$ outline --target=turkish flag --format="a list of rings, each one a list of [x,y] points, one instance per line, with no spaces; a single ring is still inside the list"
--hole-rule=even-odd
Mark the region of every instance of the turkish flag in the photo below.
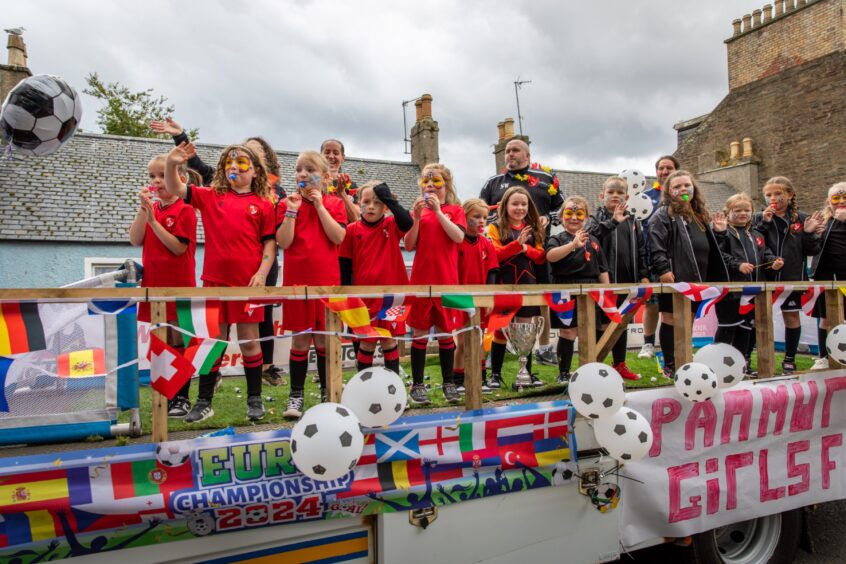
[[[518,311],[522,306],[522,294],[494,294],[494,305],[487,319],[487,328],[489,332],[493,332],[502,328],[509,324]]]
[[[150,375],[151,387],[171,400],[185,383],[189,381],[194,372],[193,364],[185,358],[177,351],[155,335],[151,333],[148,357],[150,361]]]

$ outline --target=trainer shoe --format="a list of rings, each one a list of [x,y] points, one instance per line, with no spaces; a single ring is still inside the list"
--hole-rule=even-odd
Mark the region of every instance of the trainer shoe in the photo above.
[[[304,404],[304,398],[301,391],[296,393],[292,392],[288,399],[286,409],[283,413],[283,417],[287,419],[298,419],[302,416]]]
[[[794,374],[796,370],[796,366],[795,361],[791,360],[784,360],[782,363],[782,371],[783,375],[790,375]]]
[[[494,372],[487,381],[486,383],[489,388],[494,389],[499,389],[503,386],[503,381],[501,375]]]
[[[637,356],[640,359],[649,359],[654,357],[655,353],[655,348],[653,344],[645,342]]]
[[[456,403],[460,402],[461,398],[454,383],[448,382],[443,384],[442,390],[444,395],[445,400],[449,403]]]
[[[531,382],[531,386],[534,387],[542,387],[546,385],[546,384],[547,383],[540,379],[536,373],[531,373],[530,376]]]
[[[426,390],[425,386],[422,384],[413,384],[409,394],[411,403],[417,405],[427,405],[431,404],[431,401]]]
[[[541,364],[556,366],[558,362],[557,355],[554,345],[547,345],[539,348],[535,351],[535,361]]]
[[[265,414],[265,408],[264,408],[261,396],[249,396],[247,400],[247,418],[251,421],[257,421],[262,419]]]
[[[626,380],[636,381],[641,379],[641,375],[633,372],[629,369],[625,362],[621,362],[612,366],[615,368],[622,378]]]
[[[213,416],[214,412],[211,405],[211,400],[202,398],[198,398],[194,405],[184,419],[185,423],[195,423],[203,421]]]
[[[825,370],[829,369],[829,361],[827,357],[821,357],[816,359],[810,370]]]
[[[182,418],[188,415],[191,406],[189,401],[183,397],[177,396],[169,403],[168,418]]]
[[[664,378],[675,381],[675,367],[669,364],[665,364],[662,370],[662,374]]]
[[[571,376],[571,372],[560,372],[555,382],[559,385],[568,385],[570,381]]]
[[[285,380],[282,377],[282,370],[278,367],[272,364],[267,370],[262,373],[262,378],[268,385],[273,386],[277,386],[286,384]]]

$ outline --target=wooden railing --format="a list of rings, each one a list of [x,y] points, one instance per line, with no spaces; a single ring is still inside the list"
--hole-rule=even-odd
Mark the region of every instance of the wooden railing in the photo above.
[[[470,326],[478,327],[480,323],[480,308],[494,307],[494,293],[520,293],[525,306],[546,306],[544,293],[568,290],[577,303],[578,319],[579,363],[583,364],[605,358],[635,314],[630,312],[621,323],[610,323],[598,341],[596,337],[595,303],[587,291],[601,288],[614,290],[617,294],[627,294],[634,285],[630,284],[611,285],[569,285],[377,286],[331,287],[207,288],[50,289],[0,289],[0,301],[55,301],[86,302],[95,298],[133,298],[151,302],[151,319],[153,326],[166,321],[166,302],[178,298],[193,298],[254,299],[278,297],[316,298],[334,296],[380,297],[386,294],[416,295],[420,297],[438,297],[443,293],[473,294],[476,311],[470,321]],[[757,369],[760,378],[773,377],[775,368],[772,305],[772,294],[775,288],[786,284],[758,283],[762,290],[755,298],[755,323],[758,357]],[[669,286],[653,284],[653,294],[673,293],[675,352],[676,365],[681,365],[691,361],[693,354],[693,315],[688,298],[676,292]],[[481,334],[475,329],[461,333],[465,346],[465,409],[477,409],[482,406],[481,349]],[[342,388],[341,338],[328,338],[327,343],[327,393],[329,401],[340,401]],[[826,314],[831,327],[843,322],[843,296],[836,281],[788,285],[789,291],[803,291],[812,286],[824,286],[826,298]],[[167,399],[153,390],[152,397],[152,437],[154,441],[167,440]],[[342,324],[338,314],[326,309],[326,332],[341,334]],[[714,283],[735,292],[740,292],[745,285]],[[165,341],[167,328],[161,326],[153,332]],[[837,369],[841,366],[830,357],[830,366]]]

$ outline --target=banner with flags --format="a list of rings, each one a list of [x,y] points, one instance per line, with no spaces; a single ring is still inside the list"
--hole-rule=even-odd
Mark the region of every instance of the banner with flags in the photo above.
[[[185,347],[189,346],[192,337],[201,338],[217,338],[220,334],[220,301],[216,299],[177,299],[176,303],[177,319],[180,328],[189,333],[182,335]]]
[[[745,315],[754,310],[755,304],[755,298],[760,295],[763,289],[759,286],[752,286],[748,287],[744,287],[741,293],[739,305],[739,315]]]
[[[559,292],[544,293],[545,300],[548,305],[550,310],[561,322],[566,327],[571,326],[574,318],[576,303],[575,299],[571,299],[569,291],[559,291]]]
[[[39,309],[39,304],[27,302],[0,303],[0,355],[10,355],[43,350],[47,348],[44,326]]]
[[[342,321],[348,326],[349,330],[357,336],[363,338],[368,338],[391,337],[390,332],[385,329],[377,327],[372,327],[370,323],[370,315],[367,307],[361,298],[353,297],[345,298],[330,298],[322,300],[330,310],[338,314]]]
[[[194,372],[194,366],[177,351],[154,334],[150,334],[150,383],[154,389],[171,400],[185,383],[190,380]]]
[[[62,354],[57,357],[57,373],[59,377],[74,378],[78,378],[98,376],[104,376],[106,372],[105,359],[105,352],[102,348],[70,352]]]
[[[616,304],[617,297],[611,289],[601,289],[599,290],[590,290],[589,294],[596,303],[613,323],[622,323],[622,318]]]
[[[402,294],[387,294],[382,297],[382,302],[377,313],[371,320],[382,320],[392,322],[404,322],[407,317],[409,309],[408,306],[412,300],[412,297],[408,297]]]
[[[43,561],[87,555],[95,542],[113,553],[113,560],[120,561],[123,546],[154,546],[163,551],[162,544],[261,526],[345,517],[356,517],[458,503],[470,500],[552,486],[574,487],[577,468],[572,425],[575,413],[568,401],[496,407],[472,412],[450,412],[403,418],[388,427],[370,430],[365,436],[364,452],[350,473],[336,480],[317,483],[297,471],[291,454],[290,429],[129,446],[0,459],[0,561],[8,561],[25,554]],[[254,514],[261,522],[248,521],[245,516]]]
[[[209,373],[212,369],[215,363],[224,353],[228,345],[228,342],[212,339],[192,339],[188,347],[185,349],[184,356],[193,366],[195,374],[204,375]]]
[[[825,292],[825,286],[820,285],[810,287],[801,295],[801,306],[804,313],[809,316],[813,314],[814,307],[818,299]]]
[[[621,316],[624,316],[632,312],[635,312],[644,305],[651,299],[653,292],[652,288],[648,287],[635,287],[630,290],[628,295],[620,305],[618,309]]]
[[[683,282],[681,283],[670,284],[670,286],[693,302],[700,302],[693,319],[697,319],[708,314],[715,304],[724,298],[729,294],[729,289],[721,286],[713,286]]]
[[[504,327],[509,324],[522,306],[522,294],[495,294],[493,307],[487,317],[486,323],[487,329],[491,333]]]

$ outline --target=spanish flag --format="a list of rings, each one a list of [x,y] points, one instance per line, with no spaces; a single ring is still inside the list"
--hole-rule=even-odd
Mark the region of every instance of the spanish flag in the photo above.
[[[40,317],[37,303],[1,303],[0,308],[0,355],[9,355],[42,350],[46,349],[46,340],[43,325]]]
[[[74,351],[60,355],[57,359],[57,373],[59,377],[76,378],[80,378],[104,375],[106,371],[105,366],[104,349],[87,349],[89,350]]]
[[[370,315],[367,307],[361,298],[351,297],[353,298],[331,298],[323,301],[329,309],[338,314],[341,319],[357,337],[368,338],[391,337],[390,333],[385,329],[379,328],[375,328],[370,325]]]

